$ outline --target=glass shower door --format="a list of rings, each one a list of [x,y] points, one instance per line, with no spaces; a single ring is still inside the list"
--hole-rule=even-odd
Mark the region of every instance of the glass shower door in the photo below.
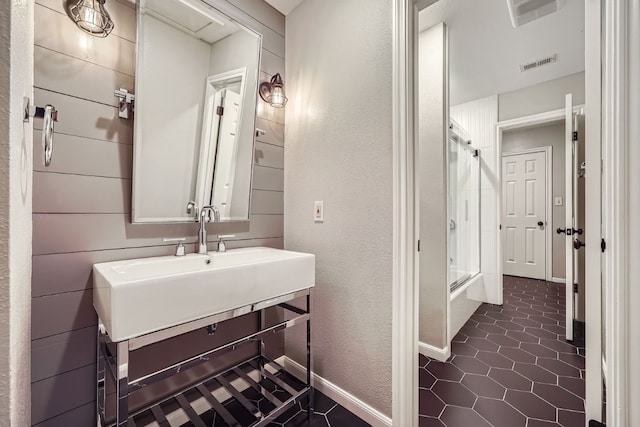
[[[480,272],[480,184],[479,152],[473,147],[472,142],[464,130],[452,122],[449,133],[448,147],[449,151],[449,273],[449,281],[452,291]]]

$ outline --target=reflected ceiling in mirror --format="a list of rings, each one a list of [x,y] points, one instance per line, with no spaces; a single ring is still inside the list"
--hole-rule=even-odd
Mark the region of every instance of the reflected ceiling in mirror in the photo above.
[[[200,0],[139,0],[138,5],[138,31],[137,54],[132,222],[137,223],[195,222],[200,207],[218,203],[222,221],[245,221],[249,220],[258,81],[262,36],[237,22]],[[190,201],[198,208],[186,209]]]

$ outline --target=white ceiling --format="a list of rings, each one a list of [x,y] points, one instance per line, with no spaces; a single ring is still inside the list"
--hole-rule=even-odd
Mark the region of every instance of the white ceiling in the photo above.
[[[288,15],[292,10],[300,4],[304,0],[264,0],[284,15]]]
[[[506,92],[557,78],[584,70],[584,0],[567,0],[561,10],[516,28],[512,27],[506,0],[441,0],[420,12],[419,27],[421,31],[441,22],[445,22],[449,29],[450,71],[450,104],[455,105],[494,94]],[[557,53],[557,62],[524,72],[520,72],[520,65],[545,57]]]

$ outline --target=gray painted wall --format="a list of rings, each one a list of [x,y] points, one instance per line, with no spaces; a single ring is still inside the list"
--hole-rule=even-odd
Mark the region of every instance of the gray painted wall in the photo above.
[[[64,13],[62,0],[37,0],[35,14],[35,98],[38,105],[52,103],[60,111],[53,162],[50,168],[44,168],[39,155],[34,158],[32,318],[32,424],[42,426],[94,426],[95,362],[96,316],[92,306],[92,263],[114,260],[172,254],[175,247],[163,243],[161,238],[188,236],[189,243],[196,242],[197,224],[165,225],[131,225],[130,220],[130,203],[133,121],[118,119],[114,89],[121,87],[133,89],[134,69],[135,13],[129,2],[111,1],[106,4],[116,24],[113,34],[104,39],[92,38],[79,31]],[[257,141],[251,225],[209,225],[210,242],[215,241],[215,234],[238,234],[228,247],[267,245],[281,248],[283,244],[284,133],[284,115],[271,107],[260,105],[257,126],[268,132]],[[284,17],[264,2],[220,0],[220,10],[263,33],[262,79],[284,70]],[[185,347],[193,350],[198,344],[209,345],[214,343],[194,334],[163,349],[158,355]],[[34,132],[34,148],[39,154],[41,132]],[[194,245],[188,244],[187,250],[195,250]]]
[[[552,197],[550,201],[552,205],[552,223],[548,226],[552,226],[552,275],[556,278],[565,278],[566,265],[565,254],[565,235],[558,235],[554,230],[559,227],[565,228],[565,139],[565,130],[564,121],[539,127],[507,131],[503,133],[502,152],[506,153],[547,146],[552,146]],[[557,196],[563,196],[563,206],[553,206],[553,198]]]
[[[392,3],[384,0],[306,0],[287,17],[287,89],[290,99],[287,107],[285,201],[285,248],[316,254],[316,286],[313,291],[313,320],[314,370],[320,375],[386,415],[391,415],[392,261],[392,62]],[[315,200],[324,200],[325,223],[313,223],[313,209]],[[287,354],[302,362],[304,349],[287,343]]]
[[[569,93],[573,93],[573,101],[575,105],[585,104],[585,72],[581,72],[556,79],[510,92],[499,94],[499,121],[511,119],[559,109],[564,108],[565,104],[565,94]]]
[[[33,76],[33,6],[31,2],[1,2],[0,7],[0,426],[23,426],[29,424],[30,403],[29,394],[29,372],[30,296],[29,287],[31,264],[31,176],[30,159],[32,155],[31,142],[33,121],[24,124],[22,115],[23,97],[32,98]]]
[[[419,341],[439,349],[444,349],[448,344],[447,319],[447,309],[449,305],[448,270],[449,263],[447,210],[448,200],[447,136],[448,130],[448,77],[446,28],[444,24],[439,24],[419,34],[419,141],[418,145],[419,157],[420,236],[421,250],[419,259],[420,279]]]

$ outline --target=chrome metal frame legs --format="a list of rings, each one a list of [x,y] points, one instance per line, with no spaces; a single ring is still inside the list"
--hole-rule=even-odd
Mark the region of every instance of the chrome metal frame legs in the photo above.
[[[98,427],[113,426],[121,427],[134,425],[133,417],[148,411],[162,426],[167,423],[162,408],[170,401],[177,402],[195,425],[201,425],[200,417],[185,398],[186,393],[199,392],[210,404],[211,408],[231,425],[240,425],[210,391],[223,388],[255,418],[254,427],[265,426],[281,415],[288,409],[308,398],[308,419],[312,420],[314,395],[312,384],[311,329],[311,299],[309,289],[257,303],[242,309],[223,313],[206,319],[222,321],[257,311],[259,330],[139,378],[130,378],[129,365],[129,352],[159,341],[207,326],[206,322],[202,319],[142,336],[119,342],[112,342],[102,326],[98,326],[97,345],[96,407]],[[237,365],[209,377],[184,389],[178,390],[172,395],[147,405],[130,413],[129,396],[136,391],[210,359],[233,351],[243,345],[250,345],[258,342],[258,354],[247,359],[239,360]],[[301,378],[294,381],[281,364],[267,357],[266,338],[289,328],[306,324],[306,382]],[[239,380],[258,392],[275,407],[266,413],[248,400],[235,385],[235,380]],[[265,308],[278,306],[284,310],[284,318],[267,322]],[[304,296],[307,307],[300,308],[287,302]],[[107,414],[107,382],[110,388],[110,406]],[[275,393],[269,384],[273,384],[281,394]],[[111,389],[115,382],[115,396]]]

